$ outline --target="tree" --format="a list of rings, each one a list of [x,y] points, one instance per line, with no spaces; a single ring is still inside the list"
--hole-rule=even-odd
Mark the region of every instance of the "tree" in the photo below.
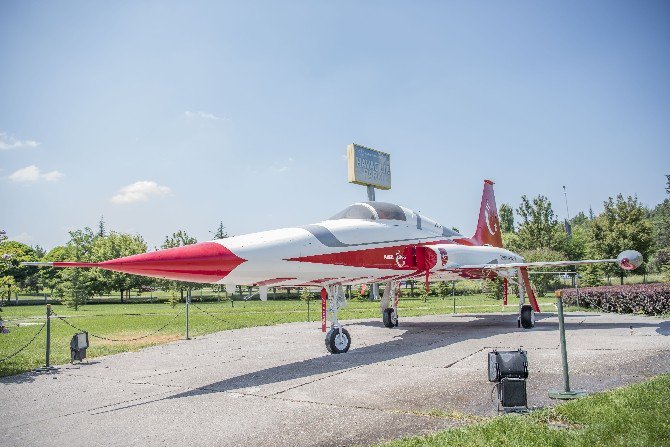
[[[544,296],[546,292],[560,287],[560,281],[556,275],[548,273],[539,273],[542,272],[548,272],[555,271],[556,267],[543,267],[541,268],[533,268],[532,271],[537,273],[529,275],[530,280],[536,291],[538,296]],[[550,261],[559,261],[564,260],[564,254],[555,250],[547,248],[536,248],[538,249],[527,250],[520,253],[527,262]]]
[[[500,207],[498,214],[499,215],[501,232],[504,233],[510,233],[514,232],[514,213],[512,208],[510,205],[503,203]]]
[[[670,249],[670,198],[666,198],[663,202],[657,205],[651,213],[651,217],[654,233],[654,242],[656,250],[666,249]],[[667,175],[666,193],[670,196],[670,175]]]
[[[614,201],[611,197],[604,203],[604,211],[592,222],[591,229],[594,254],[599,257],[606,258],[616,258],[621,251],[630,249],[639,251],[646,260],[653,245],[652,226],[646,216],[646,210],[639,202],[637,198],[629,196],[625,198],[620,193]],[[619,271],[622,285],[625,272],[614,265],[606,265],[605,272],[609,275]]]
[[[184,290],[203,287],[198,283],[189,283],[180,281],[164,280],[158,280],[157,283],[160,288],[169,292],[171,297],[167,302],[174,307],[177,303],[183,300]],[[197,243],[197,239],[188,235],[184,230],[180,230],[170,236],[166,236],[165,240],[161,247],[162,249],[173,248]],[[179,294],[179,298],[177,298],[177,291]]]
[[[104,287],[96,279],[95,273],[89,269],[63,269],[58,275],[59,282],[55,284],[53,291],[55,295],[61,299],[66,305],[75,309],[84,304],[93,296],[97,293],[104,291]],[[93,245],[96,237],[91,228],[87,227],[82,230],[69,231],[70,239],[67,244],[64,255],[68,261],[85,262],[91,262],[93,258]]]
[[[220,223],[217,229],[214,233],[214,239],[223,239],[229,237],[228,233],[225,230],[225,228],[222,221],[220,221]]]
[[[104,217],[102,214],[100,220],[98,224],[98,229],[97,236],[100,237],[105,237],[107,233],[106,232]]]
[[[63,281],[62,273],[63,273],[65,269],[57,268],[44,268],[39,270],[39,278],[42,285],[50,290],[51,294],[53,294],[56,287],[59,283]],[[69,261],[69,254],[67,246],[56,246],[41,258],[42,261],[46,262]]]
[[[91,257],[93,262],[99,262],[146,252],[147,246],[143,239],[140,235],[134,235],[119,233],[113,231],[107,236],[97,236],[93,242],[92,253]],[[95,278],[100,284],[100,289],[105,292],[109,292],[113,290],[119,291],[121,296],[121,302],[123,302],[124,291],[130,292],[130,290],[149,286],[152,282],[151,278],[99,269],[95,269],[92,273]]]
[[[488,279],[483,282],[483,292],[489,299],[499,300],[503,298],[504,288],[503,282],[505,281],[499,276],[494,279]]]
[[[548,249],[559,251],[563,251],[566,236],[562,226],[559,224],[553,211],[551,203],[545,196],[539,195],[533,199],[532,204],[524,194],[521,205],[516,209],[517,213],[521,219],[518,232],[518,250]]]
[[[32,261],[36,261],[39,259],[34,249],[27,245],[16,241],[3,240],[0,244],[0,282],[2,289],[3,297],[6,296],[10,300],[12,291],[17,292],[22,289],[30,289],[35,290],[37,287],[38,272],[36,267],[20,266],[21,262]]]

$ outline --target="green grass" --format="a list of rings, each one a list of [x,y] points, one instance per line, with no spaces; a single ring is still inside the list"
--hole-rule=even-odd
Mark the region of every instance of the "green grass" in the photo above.
[[[465,427],[442,431],[432,435],[408,438],[381,444],[385,447],[488,446],[502,447],[509,446],[529,447],[538,446],[634,446],[654,447],[670,446],[670,375],[666,374],[642,383],[611,391],[597,394],[548,409],[539,410],[525,416],[509,415],[501,416]]]
[[[184,303],[173,308],[164,303],[129,303],[125,304],[93,304],[82,306],[76,311],[61,305],[53,305],[53,311],[70,323],[95,335],[129,341],[109,341],[90,337],[91,346],[87,353],[89,358],[134,350],[183,338],[185,334]],[[200,302],[195,294],[189,317],[190,335],[196,336],[224,330],[284,323],[308,321],[307,305],[306,301],[292,300],[234,302],[234,308],[230,302]],[[29,341],[37,332],[45,321],[45,305],[30,306],[4,306],[2,316],[11,331],[7,334],[0,334],[0,359],[12,354]],[[0,377],[31,370],[45,364],[45,331],[43,331],[27,349],[11,359],[0,363]],[[399,301],[399,316],[414,316],[453,313],[452,297],[440,298],[430,297],[425,301],[419,298],[404,298]],[[512,299],[504,310],[501,301],[491,300],[482,295],[456,296],[456,313],[506,312],[516,313],[518,308]],[[52,317],[51,326],[51,364],[62,364],[69,362],[69,345],[71,337],[77,331],[60,320]],[[379,302],[353,300],[339,313],[342,320],[369,318],[380,318]],[[310,321],[320,321],[321,301],[310,301]],[[132,341],[128,340],[155,332],[165,325],[164,329],[149,337]],[[550,301],[552,297],[546,297],[541,303]]]

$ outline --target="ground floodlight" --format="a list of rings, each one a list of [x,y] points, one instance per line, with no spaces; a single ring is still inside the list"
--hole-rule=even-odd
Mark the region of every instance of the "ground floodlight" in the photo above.
[[[506,412],[515,411],[522,407],[527,409],[526,380],[528,376],[528,367],[527,352],[520,348],[515,351],[500,351],[494,350],[488,353],[488,380],[496,383],[496,387],[498,391],[498,409],[502,406]]]
[[[82,332],[76,334],[73,336],[70,344],[71,352],[71,363],[74,363],[75,360],[82,361],[86,358],[86,350],[89,346],[88,332]]]

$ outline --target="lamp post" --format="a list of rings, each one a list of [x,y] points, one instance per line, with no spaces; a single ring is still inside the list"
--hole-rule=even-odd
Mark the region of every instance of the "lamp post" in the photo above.
[[[549,390],[549,397],[555,399],[563,399],[561,400],[573,399],[585,396],[587,392],[580,390],[570,390],[569,373],[567,354],[563,306],[561,291],[556,291],[558,316],[560,340],[561,358],[562,362],[563,390]]]

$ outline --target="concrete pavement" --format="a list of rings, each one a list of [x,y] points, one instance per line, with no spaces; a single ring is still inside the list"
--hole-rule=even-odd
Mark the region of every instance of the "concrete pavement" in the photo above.
[[[491,396],[492,386],[487,380],[487,352],[493,349],[528,349],[530,372],[528,384],[529,406],[552,405],[546,390],[562,386],[557,318],[543,313],[532,331],[517,329],[515,315],[485,314],[401,318],[399,328],[387,329],[377,320],[359,320],[347,325],[353,340],[350,352],[342,355],[327,355],[318,323],[295,323],[222,332],[123,354],[94,359],[82,365],[67,365],[50,374],[29,373],[0,379],[1,419],[0,446],[93,446],[163,445],[228,446],[268,444],[294,446],[366,444],[413,434],[421,434],[463,423],[461,418],[435,417],[434,410],[487,416],[497,414]],[[670,320],[637,316],[573,312],[565,317],[572,387],[596,392],[640,381],[647,377],[670,371]]]

